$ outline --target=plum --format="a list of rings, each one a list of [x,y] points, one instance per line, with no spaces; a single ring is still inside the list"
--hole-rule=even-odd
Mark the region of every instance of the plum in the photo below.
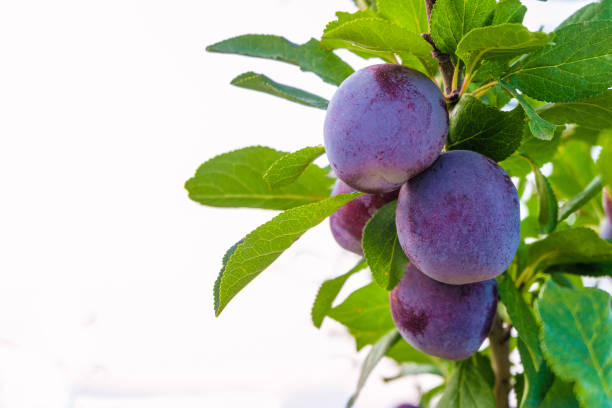
[[[326,152],[337,177],[356,190],[369,193],[384,193],[399,189],[402,184],[431,165],[440,154],[448,134],[448,114],[445,99],[437,85],[420,72],[396,64],[381,64],[367,67],[354,73],[342,83],[329,103],[324,126],[324,140]]]
[[[520,213],[518,193],[510,178],[499,165],[482,155],[472,151],[455,150],[441,155],[431,167],[403,185],[398,198],[396,221],[399,241],[405,253],[418,269],[433,279],[450,284],[464,284],[491,279],[500,274],[509,266],[518,248],[520,239]]]
[[[490,331],[497,308],[498,297],[496,279],[463,285],[451,285],[439,282],[419,271],[415,265],[410,263],[401,281],[390,293],[390,307],[393,320],[399,331],[410,345],[428,354],[450,360],[461,360],[467,358],[476,352]]]
[[[364,227],[377,210],[389,202],[397,199],[398,191],[379,195],[371,194],[366,194],[355,199],[346,204],[330,216],[330,224],[332,233],[339,245],[348,250],[361,255],[363,254],[361,241]],[[341,181],[337,180],[332,191],[332,196],[339,194],[354,192],[355,190]]]
[[[420,408],[416,405],[410,404],[408,403],[404,403],[406,404],[402,404],[396,407],[397,408]]]
[[[608,187],[605,187],[602,194],[603,208],[604,206],[605,216],[600,226],[600,236],[602,239],[611,240],[612,238],[612,196],[610,195],[610,191]]]

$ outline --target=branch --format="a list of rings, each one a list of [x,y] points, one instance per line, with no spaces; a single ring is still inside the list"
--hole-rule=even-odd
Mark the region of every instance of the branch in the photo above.
[[[503,320],[496,314],[492,329],[489,335],[490,346],[492,365],[496,378],[494,389],[494,393],[496,408],[509,408],[509,394],[511,389],[510,378],[509,342],[510,334],[510,330],[505,330],[503,326]]]
[[[430,33],[424,33],[420,35],[431,45],[433,49],[431,53],[432,57],[438,60],[439,64],[439,69],[444,85],[444,92],[447,99],[452,102],[456,101],[459,96],[459,92],[452,87],[455,68],[449,55],[442,52],[437,48],[432,38]],[[436,0],[424,0],[427,14],[429,30],[431,33],[431,14]]]

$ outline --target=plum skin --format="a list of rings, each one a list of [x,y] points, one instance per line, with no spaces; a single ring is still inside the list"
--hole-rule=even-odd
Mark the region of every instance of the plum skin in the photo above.
[[[366,194],[355,199],[349,202],[335,212],[330,217],[330,225],[333,236],[340,246],[359,255],[363,255],[362,244],[362,240],[363,230],[366,224],[379,208],[392,201],[397,199],[398,191],[379,195],[371,194]],[[339,194],[355,192],[355,190],[340,180],[337,180],[331,194],[333,196]]]
[[[602,202],[605,214],[605,216],[601,223],[600,228],[600,238],[607,240],[612,240],[612,196],[610,195],[610,191],[608,187],[604,187],[602,194]]]
[[[450,285],[436,281],[418,270],[414,264],[409,264],[405,274],[400,282],[390,293],[390,307],[393,320],[400,333],[412,346],[425,353],[449,360],[461,360],[467,358],[476,352],[489,333],[496,313],[498,299],[496,279],[462,285]]]
[[[369,193],[383,193],[397,190],[407,180],[430,166],[440,154],[448,134],[448,113],[444,97],[437,85],[420,72],[395,64],[380,64],[367,67],[354,73],[341,84],[329,103],[324,126],[324,142],[328,159],[338,178],[356,190]]]
[[[398,199],[396,222],[400,244],[408,257],[423,273],[436,280],[450,284],[465,284],[491,279],[504,272],[511,262],[518,248],[520,240],[520,210],[517,190],[504,170],[493,161],[478,153],[470,151],[455,150],[442,154],[432,166],[402,186]]]

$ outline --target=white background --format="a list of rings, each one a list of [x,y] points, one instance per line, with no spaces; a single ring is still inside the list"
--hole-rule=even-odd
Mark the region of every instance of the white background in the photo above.
[[[295,0],[172,0],[110,0],[103,1],[0,0],[0,408],[54,407],[341,407],[353,390],[364,353],[355,354],[354,344],[341,327],[327,320],[320,332],[310,322],[309,310],[321,280],[343,273],[357,261],[356,256],[342,252],[332,240],[326,223],[314,229],[234,299],[218,320],[212,314],[212,288],[224,251],[250,230],[273,216],[273,211],[208,209],[188,200],[183,185],[200,163],[219,153],[257,143],[288,151],[321,143],[324,112],[228,85],[233,77],[249,69],[329,98],[334,89],[309,73],[276,62],[205,53],[205,45],[242,33],[279,33],[300,44],[319,34],[336,10],[354,11],[350,0],[301,1]],[[396,371],[387,361],[376,370],[358,402],[357,407],[387,407],[418,399],[417,383],[407,379],[385,386],[379,379]],[[532,29],[550,29],[585,2],[524,2],[531,8],[525,23]],[[365,275],[351,281],[352,288],[363,284]],[[425,377],[419,383],[432,384],[434,379]],[[348,56],[356,68],[364,64]]]

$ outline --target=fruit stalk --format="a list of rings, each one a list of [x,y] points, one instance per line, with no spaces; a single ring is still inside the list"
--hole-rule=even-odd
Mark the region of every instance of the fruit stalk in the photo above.
[[[430,33],[423,33],[422,36],[434,49],[431,53],[432,57],[438,60],[439,64],[439,69],[444,85],[444,93],[446,98],[450,101],[458,100],[458,92],[453,89],[453,77],[455,68],[449,55],[442,52],[437,48],[432,38]],[[426,8],[429,30],[431,33],[431,27],[430,20],[432,11],[436,0],[424,0]]]
[[[509,394],[511,389],[510,376],[510,363],[509,356],[510,352],[509,348],[510,328],[504,330],[502,318],[497,314],[493,323],[493,326],[489,335],[492,365],[496,379],[494,389],[495,404],[497,408],[509,408]]]

